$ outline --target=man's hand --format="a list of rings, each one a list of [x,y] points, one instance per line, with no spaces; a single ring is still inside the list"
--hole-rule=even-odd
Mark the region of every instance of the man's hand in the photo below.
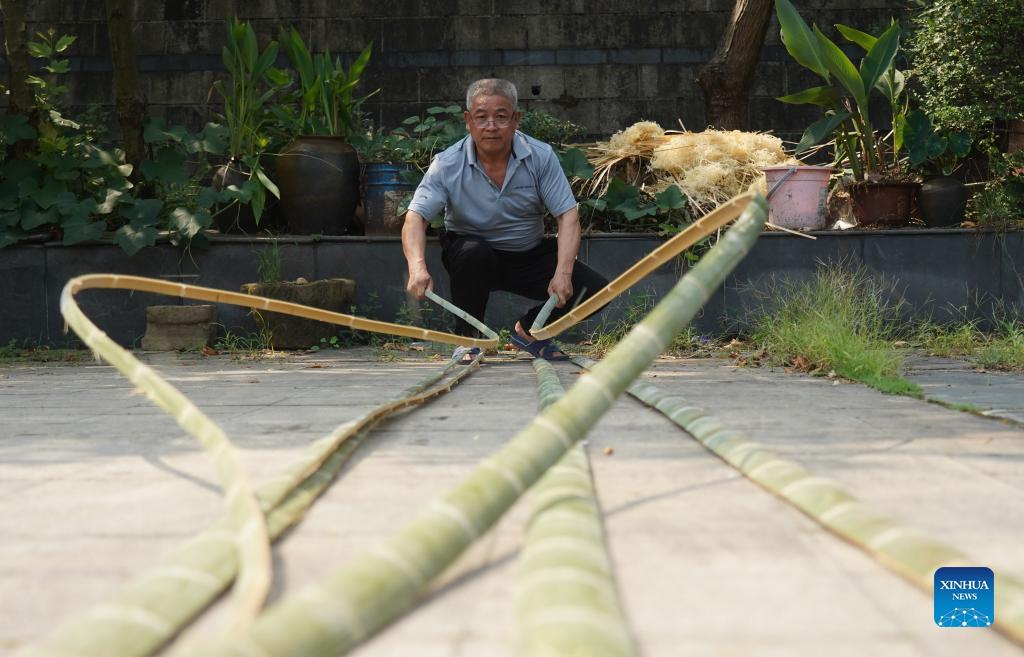
[[[426,290],[433,290],[433,283],[432,278],[424,265],[416,268],[410,268],[409,278],[407,285],[407,292],[419,300],[424,300]]]
[[[565,273],[557,270],[550,282],[547,290],[549,295],[554,294],[558,296],[559,300],[557,307],[563,307],[573,293],[571,273]]]

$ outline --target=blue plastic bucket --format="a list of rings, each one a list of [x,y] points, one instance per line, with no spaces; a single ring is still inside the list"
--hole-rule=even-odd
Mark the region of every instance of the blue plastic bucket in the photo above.
[[[364,197],[365,235],[400,235],[404,220],[404,212],[399,214],[400,208],[404,207],[414,191],[414,186],[404,181],[402,174],[409,166],[384,163],[366,163],[364,172],[365,188]]]

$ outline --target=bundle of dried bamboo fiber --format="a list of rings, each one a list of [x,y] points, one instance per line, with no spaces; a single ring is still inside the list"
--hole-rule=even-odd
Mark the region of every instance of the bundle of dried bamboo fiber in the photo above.
[[[590,193],[603,193],[612,177],[618,175],[627,182],[652,193],[657,193],[674,184],[688,198],[695,215],[703,216],[725,201],[754,187],[764,192],[763,167],[798,162],[784,153],[781,139],[765,133],[707,130],[701,132],[665,131],[656,123],[647,121],[637,123],[611,137],[608,142],[598,142],[588,149],[588,159],[596,169],[589,186]]]

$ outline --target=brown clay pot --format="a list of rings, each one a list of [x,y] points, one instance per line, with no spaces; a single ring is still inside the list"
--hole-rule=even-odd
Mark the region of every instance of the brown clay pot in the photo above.
[[[347,233],[359,199],[359,160],[355,149],[339,137],[302,135],[292,141],[278,159],[276,180],[281,194],[281,202],[288,231],[294,234],[340,235]]]
[[[276,196],[266,191],[265,206],[258,222],[255,217],[251,205],[247,204],[235,203],[217,207],[214,216],[214,225],[222,233],[245,234],[254,234],[264,231],[279,232],[283,225],[280,219],[279,205]],[[250,172],[247,166],[235,158],[231,158],[228,162],[215,168],[210,186],[219,191],[231,185],[240,186],[249,178]]]
[[[905,182],[882,183],[878,182],[864,182],[853,184],[848,187],[852,202],[853,212],[859,224],[864,225],[889,226],[902,226],[910,222],[912,206],[919,183]]]
[[[922,220],[929,226],[938,227],[957,225],[964,220],[967,197],[967,189],[963,182],[953,176],[934,176],[926,179],[920,188],[918,205]]]

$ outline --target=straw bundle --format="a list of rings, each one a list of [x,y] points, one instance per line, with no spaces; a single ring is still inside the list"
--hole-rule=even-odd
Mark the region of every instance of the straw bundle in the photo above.
[[[660,191],[672,184],[676,184],[701,215],[715,208],[722,202],[747,190],[754,184],[764,179],[763,168],[792,161],[783,151],[781,139],[764,133],[708,130],[700,133],[681,132],[668,134],[664,142],[655,148],[650,161],[650,168],[657,179],[653,189]]]
[[[781,139],[765,133],[709,130],[698,132],[665,131],[655,122],[643,121],[613,135],[608,142],[597,142],[587,149],[588,160],[595,168],[595,173],[583,188],[584,193],[600,196],[604,194],[612,178],[617,177],[652,194],[661,192],[671,185],[677,186],[688,199],[695,214],[702,217],[723,202],[754,187],[763,193],[764,181],[763,167],[797,162],[783,151]]]

